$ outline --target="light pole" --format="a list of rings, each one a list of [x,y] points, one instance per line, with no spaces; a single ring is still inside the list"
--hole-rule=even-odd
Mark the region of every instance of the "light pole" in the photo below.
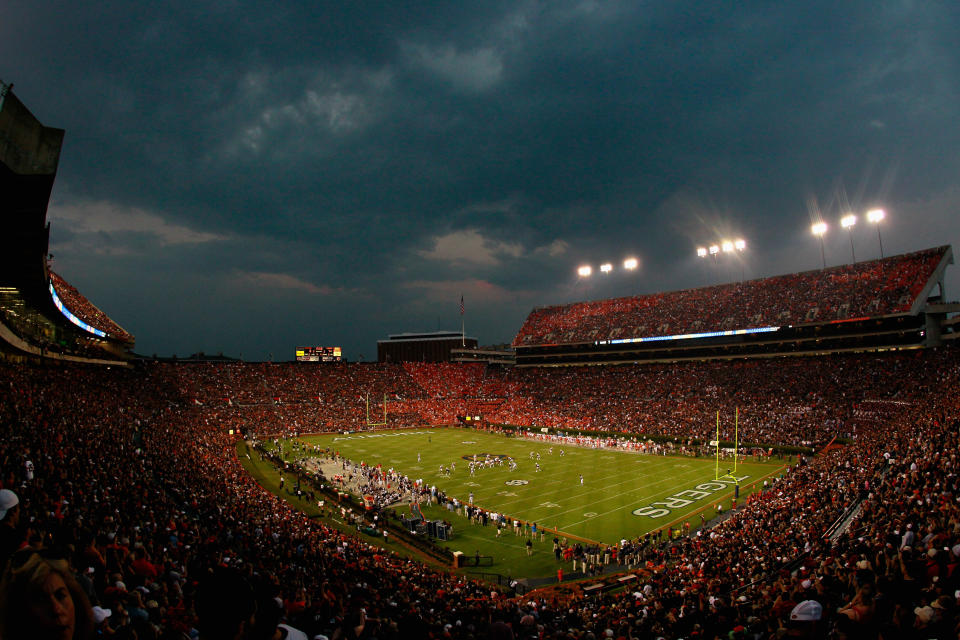
[[[744,239],[738,239],[734,241],[734,246],[735,250],[741,253],[746,249],[746,243]],[[745,279],[744,261],[740,257],[741,275],[741,281],[742,283]]]
[[[728,240],[722,240],[721,243],[721,248],[722,252],[726,254],[734,252],[734,246],[732,242]]]
[[[718,264],[717,257],[721,250],[720,246],[716,244],[713,244],[708,247],[697,247],[697,253],[698,257],[703,258],[711,257],[713,259],[713,263],[715,270],[718,268]]]
[[[746,247],[746,241],[742,239],[732,240],[723,240],[718,243],[712,244],[707,247],[702,246],[697,248],[697,255],[701,258],[706,258],[709,256],[713,258],[714,266],[718,268],[718,257],[720,253],[729,254],[733,254],[737,252],[743,252]],[[744,281],[744,267],[741,259],[741,281]]]
[[[825,255],[823,237],[828,228],[826,223],[822,222],[818,222],[811,226],[811,230],[814,235],[819,237],[821,247],[822,267],[825,271]]]
[[[706,259],[709,254],[708,251],[707,247],[702,246],[697,248],[697,253],[698,257]]]
[[[880,258],[883,259],[883,249],[879,223],[885,218],[885,211],[882,209],[875,209],[867,212],[867,217],[868,221],[875,224],[877,228],[880,251]]]
[[[850,213],[841,219],[841,226],[847,229],[848,231],[851,247],[852,261],[854,265],[856,263],[853,240],[852,237],[852,227],[856,224],[857,220],[856,215]]]

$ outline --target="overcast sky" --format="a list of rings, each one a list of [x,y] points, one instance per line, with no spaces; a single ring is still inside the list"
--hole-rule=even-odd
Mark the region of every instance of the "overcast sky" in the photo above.
[[[220,352],[249,359],[291,359],[297,345],[340,345],[349,359],[376,359],[376,341],[394,332],[460,330],[459,296],[464,296],[466,333],[486,345],[510,341],[534,306],[682,288],[819,268],[821,247],[808,228],[819,214],[832,227],[825,239],[827,265],[851,261],[850,237],[837,224],[846,209],[862,215],[852,234],[857,259],[879,257],[878,229],[862,220],[866,209],[881,205],[889,213],[881,228],[885,255],[960,241],[960,46],[960,3],[950,2],[544,2],[100,2],[10,1],[0,16],[0,76],[44,124],[67,130],[49,211],[54,269],[137,338],[137,352],[159,355]],[[741,260],[700,261],[695,247],[728,237],[743,237],[749,245]],[[578,280],[576,266],[638,257],[640,269]],[[956,277],[948,280],[948,297],[957,299]]]

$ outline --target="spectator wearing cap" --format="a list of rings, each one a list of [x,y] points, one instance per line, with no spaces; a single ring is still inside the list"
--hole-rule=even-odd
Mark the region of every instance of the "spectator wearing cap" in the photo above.
[[[0,489],[0,576],[9,558],[22,544],[24,540],[24,532],[19,526],[20,513],[19,498],[14,492],[8,489]]]
[[[918,630],[922,631],[936,622],[937,612],[932,606],[928,605],[919,606],[914,609],[915,620],[914,623],[914,627]]]
[[[906,526],[906,530],[903,535],[901,541],[901,549],[906,548],[912,548],[914,544],[916,538],[912,523],[908,523]]]
[[[104,608],[100,606],[94,606],[92,609],[96,635],[111,635],[113,631],[108,620],[112,615],[112,610],[108,608]]]
[[[789,616],[789,629],[787,637],[812,638],[817,638],[821,636],[819,627],[823,612],[822,604],[815,600],[804,600],[794,607]]]

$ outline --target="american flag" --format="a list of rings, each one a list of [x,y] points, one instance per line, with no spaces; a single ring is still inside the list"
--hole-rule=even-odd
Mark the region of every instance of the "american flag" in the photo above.
[[[464,300],[463,295],[461,295],[460,304],[460,313],[462,317],[464,314]]]

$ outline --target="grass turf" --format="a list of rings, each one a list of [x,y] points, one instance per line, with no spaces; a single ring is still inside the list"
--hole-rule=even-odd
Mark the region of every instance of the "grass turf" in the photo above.
[[[465,503],[472,492],[474,505],[563,533],[570,538],[613,544],[624,538],[635,538],[651,531],[681,526],[688,519],[694,529],[699,525],[701,511],[708,520],[715,515],[718,501],[728,510],[735,490],[731,481],[716,482],[715,459],[648,455],[611,450],[565,446],[459,428],[444,428],[307,436],[301,440],[328,448],[354,461],[396,469],[411,478],[419,478]],[[735,474],[740,480],[741,500],[765,478],[780,473],[783,465],[766,462],[740,462]],[[487,454],[512,457],[519,467],[513,472],[506,465],[480,469],[471,477],[467,458],[477,455],[482,460]],[[450,467],[452,462],[457,468],[448,476],[440,474],[440,466]],[[720,474],[725,475],[733,460],[721,460]]]
[[[423,513],[427,519],[444,519],[453,524],[453,539],[438,544],[465,553],[469,561],[464,573],[491,574],[489,578],[552,578],[562,566],[569,576],[570,566],[556,561],[551,549],[554,535],[607,543],[641,536],[650,531],[680,527],[688,520],[693,530],[700,525],[700,512],[709,520],[715,515],[717,502],[728,508],[734,491],[730,482],[716,482],[715,459],[647,455],[610,450],[570,447],[459,428],[426,428],[409,430],[304,436],[302,441],[335,451],[351,460],[395,469],[413,478],[419,478],[465,503],[473,491],[475,505],[548,528],[543,540],[534,539],[533,555],[527,556],[526,537],[515,535],[512,529],[505,529],[498,538],[494,526],[476,526],[458,513],[439,506],[424,506]],[[277,490],[279,474],[270,464],[240,455],[245,466],[265,486],[313,516],[317,507]],[[782,463],[748,463],[738,465],[742,500],[767,477],[781,473]],[[506,465],[478,471],[470,477],[466,457],[487,454],[513,456],[519,468],[511,473]],[[447,467],[456,462],[456,470],[448,477],[440,474],[440,465]],[[350,527],[333,517],[327,524],[349,531]],[[485,557],[481,567],[470,566],[476,554]],[[409,552],[392,541],[388,546],[405,556]],[[721,461],[721,475],[732,461]],[[536,453],[540,453],[540,472],[536,472]],[[290,459],[290,443],[282,445]]]

